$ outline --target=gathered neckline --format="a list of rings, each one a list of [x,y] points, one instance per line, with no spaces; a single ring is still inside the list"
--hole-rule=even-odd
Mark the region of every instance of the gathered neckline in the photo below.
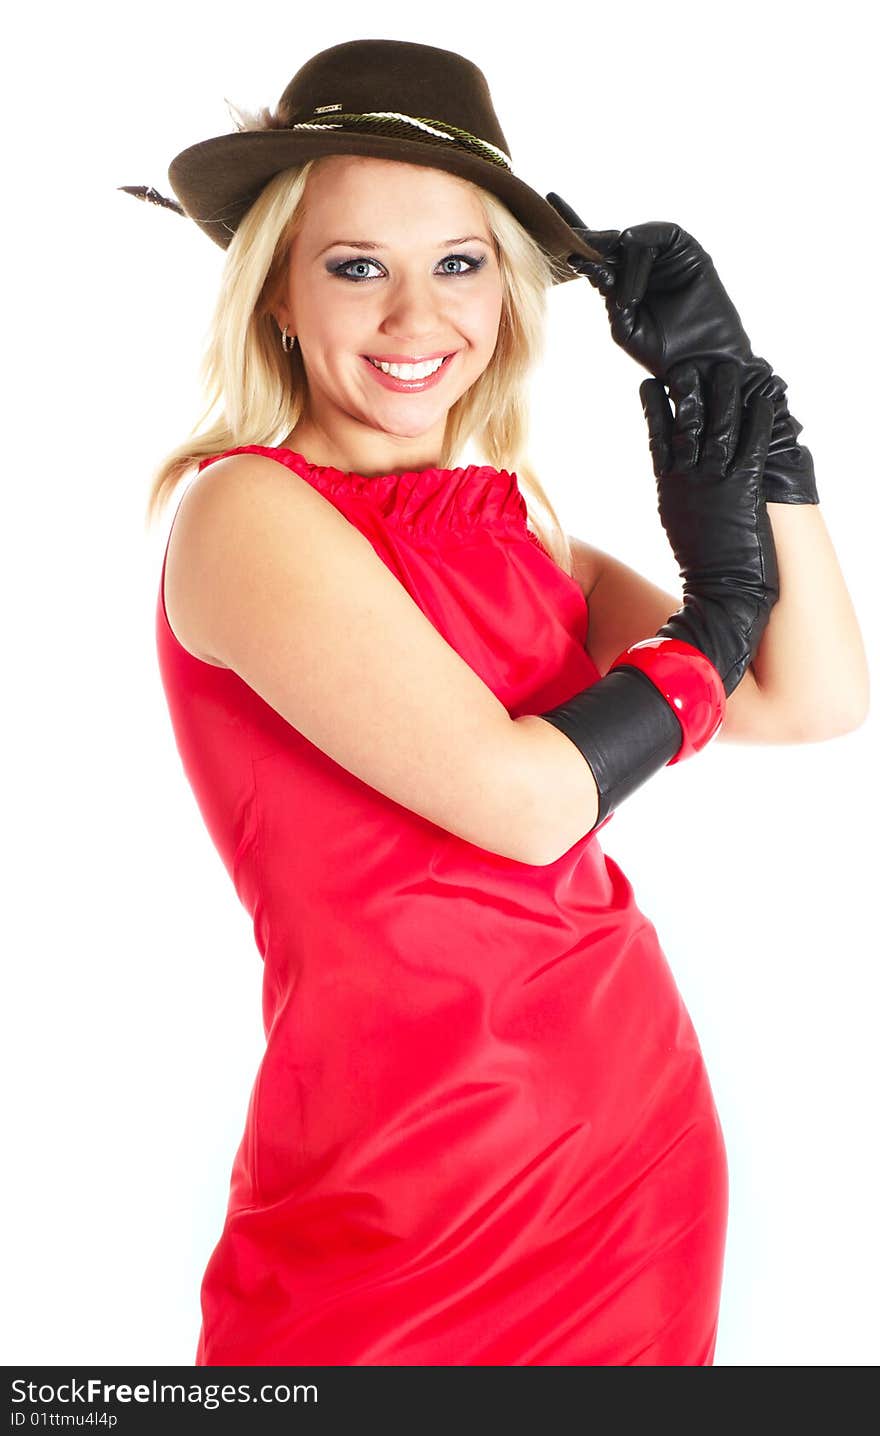
[[[252,444],[234,447],[200,460],[199,471],[222,457],[249,452],[276,459],[343,509],[350,504],[376,511],[386,523],[406,531],[410,538],[431,543],[472,537],[483,530],[525,538],[546,552],[528,525],[528,510],[514,472],[489,465],[472,464],[453,468],[432,467],[371,476],[311,462],[301,453],[288,447]]]
[[[362,484],[377,483],[390,480],[417,479],[432,476],[447,478],[474,473],[498,474],[514,477],[509,471],[489,465],[470,465],[447,468],[429,466],[420,470],[406,470],[370,476],[363,475],[356,471],[344,471],[334,466],[311,463],[301,452],[285,446],[275,446],[278,452],[289,454],[311,472],[323,475],[336,480],[348,480]]]

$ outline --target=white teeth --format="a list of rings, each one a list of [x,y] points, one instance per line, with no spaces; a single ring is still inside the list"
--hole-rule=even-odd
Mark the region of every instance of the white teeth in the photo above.
[[[404,380],[422,379],[437,371],[444,361],[440,359],[414,364],[406,363],[402,364],[381,362],[370,358],[372,364],[386,373]]]

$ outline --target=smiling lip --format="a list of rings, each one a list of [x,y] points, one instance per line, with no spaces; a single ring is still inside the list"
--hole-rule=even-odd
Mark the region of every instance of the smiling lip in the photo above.
[[[419,393],[439,383],[451,365],[457,350],[442,362],[435,371],[424,379],[406,380],[397,378],[379,368],[365,355],[361,356],[378,383],[387,389],[397,392],[406,393]]]
[[[432,354],[420,356],[415,358],[401,354],[381,355],[364,355],[363,357],[389,363],[418,363],[446,357],[454,351],[439,351]]]

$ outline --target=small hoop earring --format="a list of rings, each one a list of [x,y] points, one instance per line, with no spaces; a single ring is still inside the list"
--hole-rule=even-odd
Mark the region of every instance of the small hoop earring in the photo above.
[[[285,352],[290,352],[294,346],[296,336],[289,337],[287,331],[289,326],[285,325],[281,337],[282,348],[283,348]]]

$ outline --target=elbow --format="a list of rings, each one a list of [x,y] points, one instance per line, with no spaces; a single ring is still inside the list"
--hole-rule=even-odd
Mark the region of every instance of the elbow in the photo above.
[[[837,714],[825,714],[820,724],[806,722],[794,725],[789,737],[788,741],[794,744],[815,743],[828,741],[851,734],[863,726],[869,714],[869,704]]]
[[[869,716],[870,708],[870,703],[867,696],[859,706],[851,710],[844,723],[838,730],[838,735],[854,732],[863,726]]]
[[[559,850],[558,846],[551,850],[545,849],[541,851],[530,850],[528,854],[519,859],[524,865],[541,868],[551,866],[559,860],[568,849]]]
[[[574,831],[564,836],[557,832],[554,835],[554,841],[545,845],[542,851],[533,853],[525,860],[532,866],[547,867],[557,862],[569,852],[571,848],[594,832],[600,826],[596,820],[588,827],[582,813]]]
[[[528,853],[520,857],[520,861],[525,865],[533,867],[545,867],[550,866],[557,861],[563,855],[555,850],[551,851],[530,849]]]
[[[595,789],[590,772],[592,790],[585,799],[577,800],[564,815],[550,812],[546,799],[536,821],[531,826],[522,861],[531,866],[542,867],[550,866],[557,862],[596,827],[598,814],[598,800],[592,801]]]
[[[842,716],[821,736],[827,739],[841,737],[856,731],[863,726],[869,714],[869,704],[864,705]]]
[[[818,728],[817,736],[819,740],[830,739],[847,735],[861,728],[869,716],[870,708],[870,695],[866,677],[865,684],[859,692],[848,696],[848,701],[839,703],[833,712],[826,713]]]
[[[852,704],[849,724],[845,731],[850,732],[857,730],[865,723],[870,713],[870,685],[869,678],[866,671],[863,686],[857,701]]]
[[[795,707],[790,706],[781,721],[782,740],[793,744],[821,742],[848,735],[862,727],[870,714],[870,693],[866,675],[864,682],[845,692],[827,693],[818,698],[808,699],[802,698]]]
[[[598,816],[599,796],[591,768],[573,742],[539,715],[524,715],[514,721],[520,752],[519,772],[524,776],[526,794],[520,810],[521,860],[531,866],[546,867],[556,862],[594,828]]]
[[[861,728],[869,716],[870,708],[870,683],[866,664],[859,683],[853,683],[851,691],[845,694],[839,694],[835,712],[826,722],[821,737],[830,738],[844,736]]]
[[[538,820],[525,825],[521,833],[521,840],[517,847],[515,859],[526,866],[537,867],[545,867],[554,864],[566,849],[561,847],[558,833],[549,831],[546,812],[538,815]]]

